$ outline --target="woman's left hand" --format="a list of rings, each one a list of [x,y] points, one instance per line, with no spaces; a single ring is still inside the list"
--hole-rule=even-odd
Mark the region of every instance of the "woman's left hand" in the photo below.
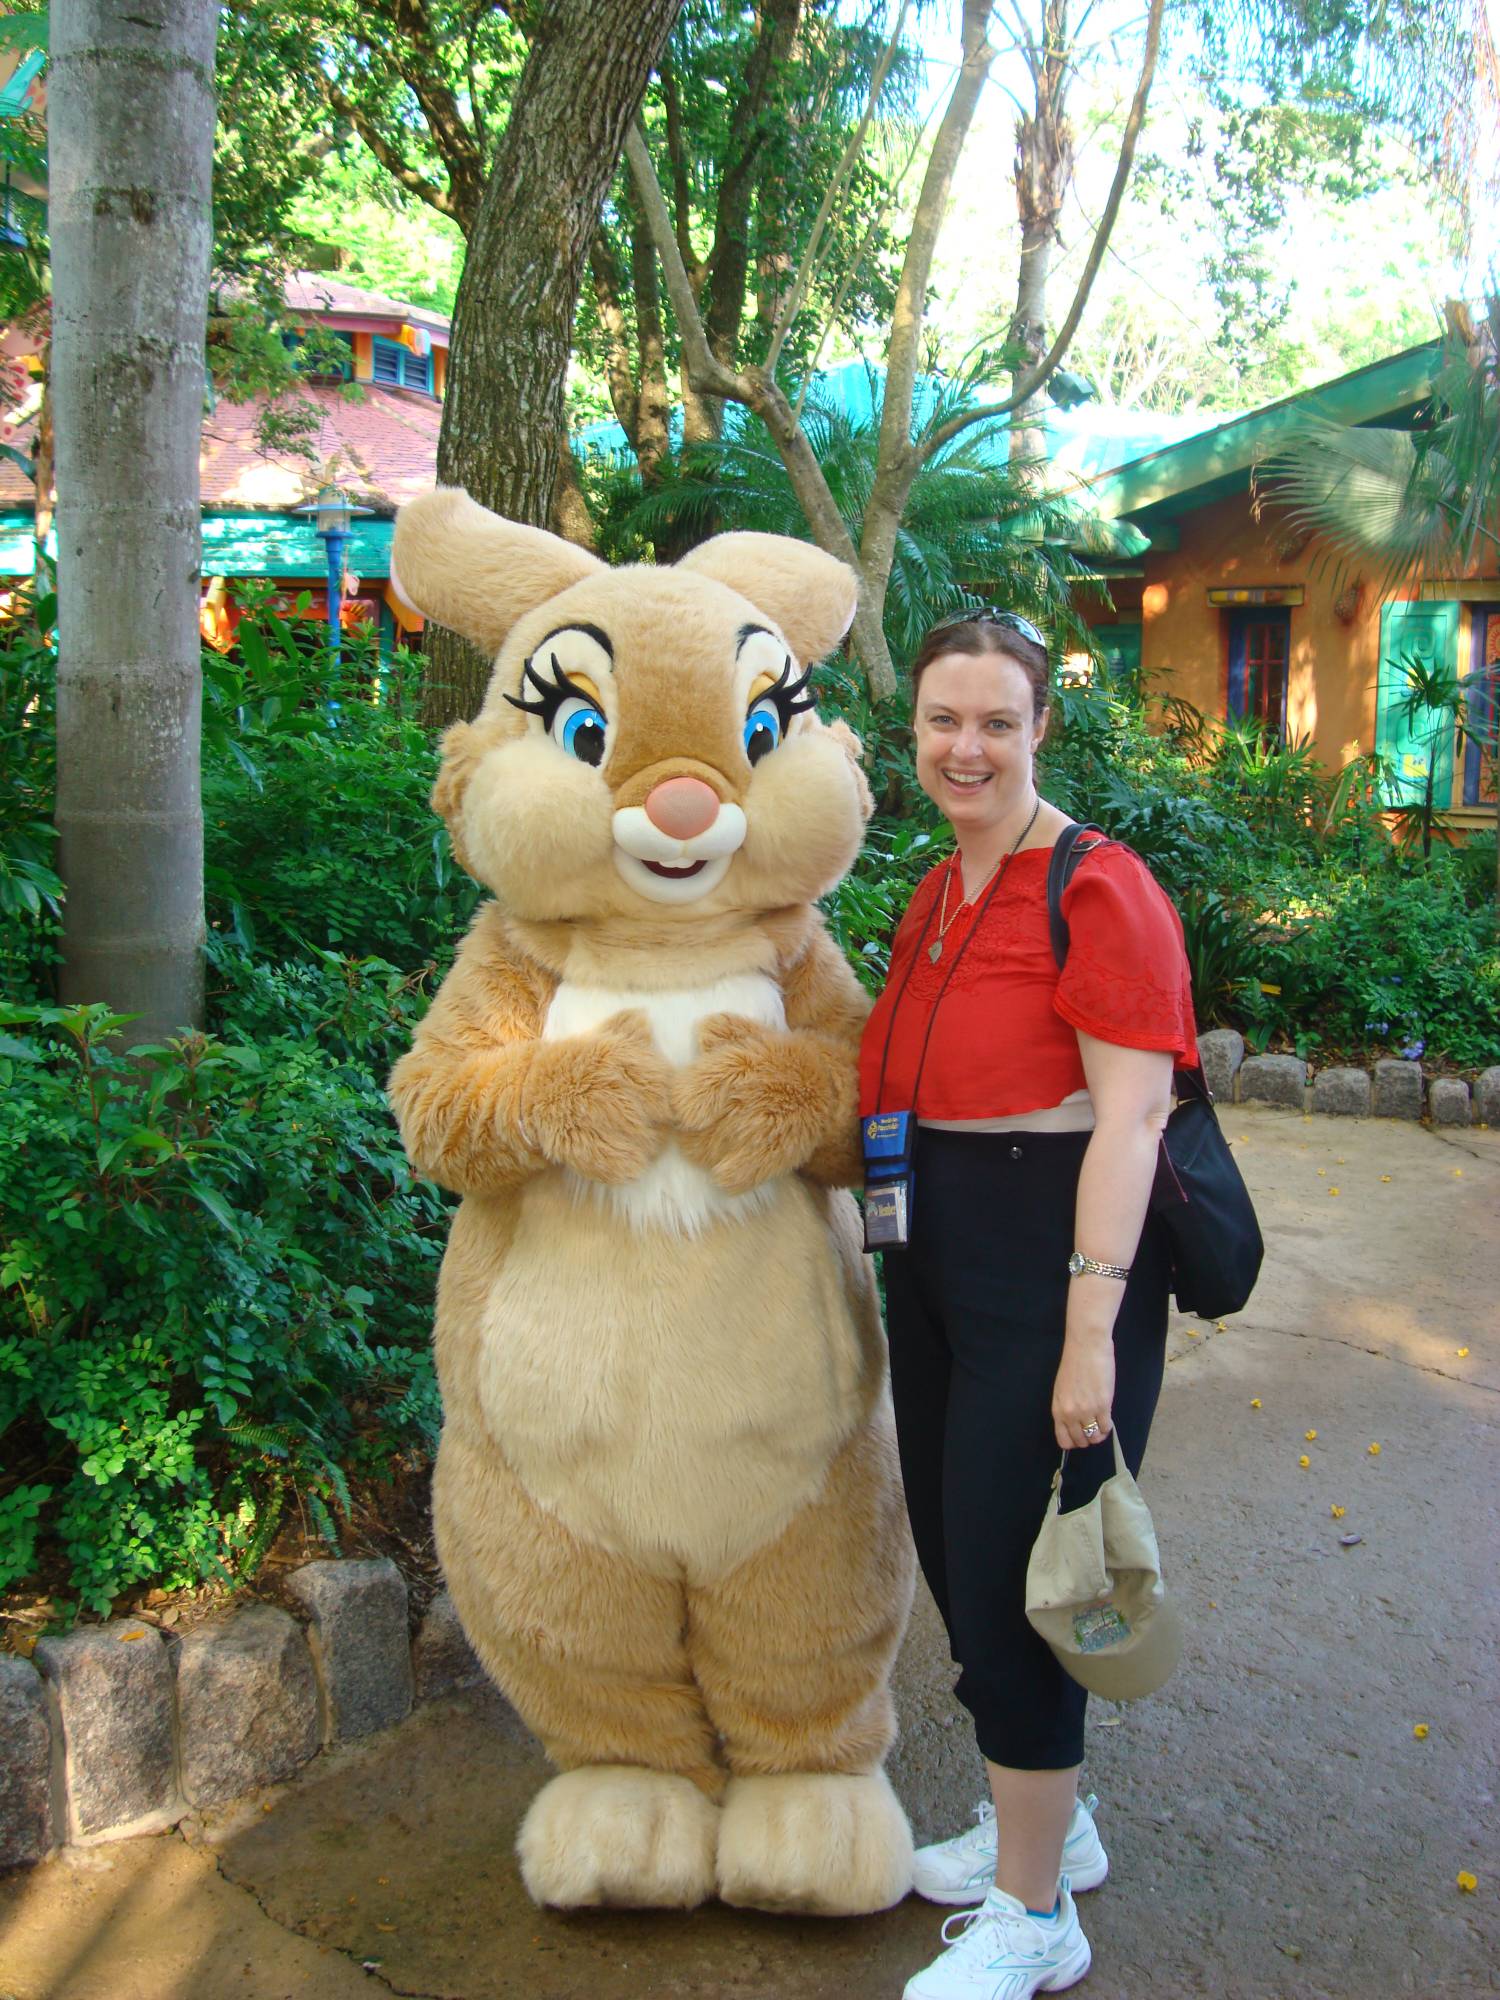
[[[1057,1442],[1063,1450],[1084,1449],[1101,1443],[1110,1435],[1115,1376],[1115,1356],[1112,1336],[1108,1333],[1069,1333],[1064,1343],[1061,1363],[1055,1380],[1052,1407]]]

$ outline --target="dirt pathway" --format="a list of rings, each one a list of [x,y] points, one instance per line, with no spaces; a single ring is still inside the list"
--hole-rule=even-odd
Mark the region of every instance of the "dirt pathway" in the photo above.
[[[1462,2000],[1500,1990],[1500,1811],[1497,1806],[1500,1495],[1500,1131],[1455,1134],[1231,1109],[1226,1122],[1259,1200],[1272,1258],[1251,1309],[1223,1331],[1175,1321],[1166,1391],[1144,1479],[1191,1633],[1189,1661],[1162,1696],[1130,1708],[1095,1705],[1087,1770],[1114,1873],[1080,1908],[1096,1954],[1087,2000],[1388,2000]],[[567,1917],[536,1911],[520,1891],[510,1847],[515,1827],[544,1772],[538,1753],[498,1701],[474,1697],[436,1706],[390,1735],[336,1757],[221,1823],[86,1852],[0,1884],[0,2000],[332,2000],[392,1993],[450,2000],[890,1998],[937,1947],[938,1914],[917,1901],[857,1924],[762,1918],[711,1906],[688,1917],[620,1913]],[[930,1605],[922,1605],[902,1659],[903,1734],[892,1771],[921,1839],[957,1828],[981,1786]]]

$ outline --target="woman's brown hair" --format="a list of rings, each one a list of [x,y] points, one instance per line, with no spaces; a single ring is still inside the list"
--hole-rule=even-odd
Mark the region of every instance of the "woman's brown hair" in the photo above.
[[[1008,622],[1016,615],[984,609],[968,617],[946,621],[930,628],[920,645],[910,668],[913,705],[917,698],[921,677],[933,660],[951,652],[979,656],[992,652],[1010,658],[1024,671],[1032,691],[1034,720],[1042,718],[1050,704],[1050,664],[1046,648],[1028,637]]]

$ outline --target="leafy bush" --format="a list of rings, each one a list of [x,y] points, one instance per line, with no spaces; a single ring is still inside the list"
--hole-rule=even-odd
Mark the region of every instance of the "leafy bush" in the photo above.
[[[1251,1027],[1280,1033],[1293,1042],[1312,1033],[1345,1050],[1383,1049],[1478,1067],[1500,1062],[1500,957],[1492,906],[1470,901],[1463,863],[1438,848],[1427,863],[1399,856],[1374,873],[1326,873],[1281,883],[1279,926],[1268,934],[1263,981],[1278,991],[1251,991],[1245,1012]]]
[[[239,628],[239,661],[210,656],[204,770],[205,876],[209,919],[244,946],[275,959],[328,948],[357,957],[377,956],[406,969],[446,963],[479,898],[478,887],[454,864],[444,830],[427,803],[437,766],[436,745],[411,717],[412,656],[398,656],[379,701],[373,700],[377,672],[366,650],[351,644],[339,679],[329,675],[327,652],[263,609]]]
[[[55,618],[55,598],[49,595],[11,615],[0,632],[0,997],[20,998],[34,990],[54,956],[62,886],[54,866],[56,836],[52,822],[55,775],[55,666],[49,637]]]
[[[428,1344],[433,1284],[448,1220],[439,1191],[409,1175],[379,1084],[392,1054],[407,1041],[421,1003],[410,978],[379,962],[254,967],[219,949],[221,1032],[119,1054],[111,1040],[124,1024],[104,1008],[9,1007],[0,1012],[0,1157],[12,1163],[0,1183],[0,1587],[31,1571],[39,1535],[60,1546],[78,1602],[95,1610],[144,1580],[171,1586],[245,1577],[268,1548],[286,1494],[294,1489],[330,1540],[349,1473],[380,1475],[402,1453],[426,1454],[436,1440],[437,1400]]]

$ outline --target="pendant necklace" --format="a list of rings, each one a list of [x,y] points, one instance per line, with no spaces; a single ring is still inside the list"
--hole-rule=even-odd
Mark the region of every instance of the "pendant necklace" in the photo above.
[[[1038,796],[1031,814],[1012,847],[1000,860],[972,899],[967,898],[956,908],[952,919],[947,918],[947,896],[953,870],[951,864],[945,875],[937,933],[927,952],[930,960],[934,965],[941,959],[945,936],[965,907],[982,894],[987,886],[1003,873],[1031,830],[1039,811],[1040,801]],[[961,869],[961,857],[954,857]]]

